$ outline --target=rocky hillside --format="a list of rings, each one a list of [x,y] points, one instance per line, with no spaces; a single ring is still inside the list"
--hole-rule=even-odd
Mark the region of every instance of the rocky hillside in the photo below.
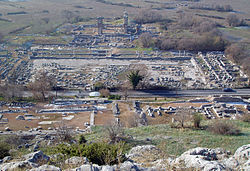
[[[161,153],[159,149],[152,145],[137,146],[131,149],[126,155],[126,161],[118,165],[111,165],[99,166],[95,164],[90,163],[87,158],[83,157],[72,157],[64,161],[69,167],[65,170],[79,171],[83,171],[92,170],[97,171],[134,170],[138,171],[161,170],[184,170],[188,169],[193,170],[203,170],[207,171],[218,170],[250,170],[250,144],[238,147],[235,153],[231,155],[230,151],[226,151],[221,148],[212,149],[199,147],[191,149],[185,152],[177,158],[159,158],[158,154]],[[41,150],[36,152],[32,153],[22,156],[22,160],[17,161],[8,156],[4,158],[1,162],[0,169],[5,171],[6,170],[30,170],[34,171],[53,170],[62,170],[65,168],[60,168],[53,165],[49,165],[51,159],[56,156],[49,156],[45,155]]]

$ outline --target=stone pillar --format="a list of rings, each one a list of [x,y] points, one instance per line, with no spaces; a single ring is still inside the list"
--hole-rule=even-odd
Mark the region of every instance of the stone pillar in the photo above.
[[[125,10],[124,12],[124,16],[123,17],[124,21],[123,26],[125,35],[127,32],[128,34],[128,14]]]
[[[101,35],[103,34],[103,17],[98,17],[97,20],[97,22],[98,34]]]

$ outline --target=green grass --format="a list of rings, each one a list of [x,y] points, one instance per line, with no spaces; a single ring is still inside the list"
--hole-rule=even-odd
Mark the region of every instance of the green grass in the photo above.
[[[128,129],[125,130],[126,135],[130,135],[135,138],[127,140],[131,147],[133,146],[145,144],[153,144],[157,146],[166,154],[170,156],[178,156],[184,152],[192,148],[199,147],[216,148],[220,147],[230,151],[233,153],[241,146],[250,143],[250,123],[245,123],[241,121],[232,121],[242,130],[242,134],[238,136],[232,136],[216,135],[211,133],[206,130],[197,130],[189,128],[181,129],[171,128],[170,125],[160,125],[140,127]],[[86,139],[90,141],[97,141],[105,138],[105,135],[103,134],[104,130],[101,126],[94,128],[92,134],[86,135]],[[203,121],[202,124],[203,127],[208,126],[213,121]],[[152,142],[145,141],[146,137],[152,139]]]

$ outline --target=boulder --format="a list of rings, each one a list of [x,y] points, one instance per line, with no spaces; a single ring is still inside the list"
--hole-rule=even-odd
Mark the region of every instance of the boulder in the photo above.
[[[234,169],[232,168],[237,168],[239,166],[239,162],[233,157],[231,157],[229,158],[224,160],[223,163],[226,167],[227,168]]]
[[[120,170],[129,171],[139,171],[140,169],[133,163],[129,161],[125,161],[125,162],[121,164],[120,169]]]
[[[50,157],[42,153],[44,152],[41,151],[36,151],[38,152],[31,153],[24,156],[24,157],[26,160],[27,161],[33,163],[40,163],[42,161],[43,163],[47,163],[50,159]]]
[[[11,131],[11,130],[8,126],[7,128],[6,126],[5,131]]]
[[[206,164],[203,170],[206,171],[221,171],[226,170],[225,166],[217,162],[211,161],[210,163]]]
[[[0,166],[1,171],[15,170],[28,169],[32,168],[33,167],[37,167],[29,162],[25,161],[16,161],[18,162],[5,163],[1,165]]]
[[[132,148],[126,156],[126,157],[131,159],[132,158],[137,157],[141,157],[145,156],[142,154],[147,152],[148,153],[155,151],[153,152],[158,151],[160,150],[153,145],[144,145],[142,146],[137,146]]]
[[[94,164],[93,165],[89,164],[84,164],[86,165],[83,165],[77,168],[71,170],[74,171],[101,171],[102,169],[102,167]]]
[[[177,168],[193,168],[205,170],[213,170],[224,170],[226,169],[225,165],[222,164],[218,162],[217,157],[218,154],[216,154],[222,151],[217,151],[219,150],[205,148],[197,147],[198,148],[191,149],[183,153],[180,157],[176,158],[172,163],[171,161],[171,165]]]
[[[77,165],[88,164],[89,163],[87,158],[85,157],[79,157],[73,156],[75,157],[72,157],[66,160],[65,163],[66,164],[73,165]]]
[[[5,163],[13,159],[12,158],[11,156],[7,156],[3,158],[3,163]]]
[[[114,171],[118,170],[117,167],[118,166],[113,166],[105,165],[107,166],[102,166],[102,170],[100,171]]]
[[[242,164],[249,160],[250,158],[250,144],[246,145],[244,145],[237,149],[233,157],[241,164]]]
[[[32,169],[29,171],[61,171],[61,169],[57,167],[50,165],[43,165],[37,168]]]
[[[248,160],[248,161],[241,166],[240,166],[239,170],[249,171],[250,169],[250,160]]]
[[[38,151],[39,147],[38,143],[37,145],[36,143],[33,148],[34,153],[35,152]]]

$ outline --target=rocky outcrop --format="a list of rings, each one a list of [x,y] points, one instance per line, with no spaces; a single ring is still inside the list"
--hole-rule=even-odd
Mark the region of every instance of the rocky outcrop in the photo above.
[[[44,163],[47,163],[50,159],[50,157],[46,155],[44,155],[42,151],[36,151],[38,152],[31,153],[24,156],[24,157],[26,160],[27,161],[33,163],[42,163],[40,162]]]
[[[148,153],[159,152],[159,149],[157,148],[153,145],[144,145],[142,146],[137,146],[132,148],[126,156],[128,158],[132,159],[136,157],[145,157],[144,154],[144,153]]]
[[[22,157],[26,160],[24,161],[17,161],[8,163],[4,163],[1,165],[0,166],[0,170],[4,170],[2,171],[9,170],[13,170],[28,169],[35,168],[39,167],[39,164],[42,163],[44,164],[48,162],[50,158],[48,156],[44,155],[42,151],[38,151],[38,152],[31,153],[24,156]]]
[[[166,158],[163,159],[159,158],[160,151],[159,149],[152,145],[138,146],[131,149],[127,155],[128,160],[118,166],[117,165],[111,166],[108,165],[104,166],[98,166],[98,165],[89,163],[87,158],[81,157],[73,157],[66,160],[64,163],[77,168],[70,170],[75,171],[109,171],[122,170],[126,171],[128,170],[137,171],[180,170],[190,169],[197,170],[211,171],[218,170],[216,171],[231,170],[250,170],[250,144],[241,147],[237,149],[234,155],[230,156],[230,152],[224,150],[220,148],[213,149],[198,147],[187,151],[177,158],[176,159]],[[8,163],[2,163],[0,166],[0,170],[21,170],[19,169],[36,171],[51,170],[60,171],[61,168],[46,164],[51,158],[45,155],[44,155],[42,151],[38,151],[24,156],[25,161],[17,161]],[[45,163],[45,165],[39,166],[40,163]],[[7,162],[10,160],[6,158],[4,160]],[[80,167],[75,167],[78,165]],[[155,158],[156,155],[158,158]]]
[[[61,169],[52,165],[43,165],[37,168],[32,169],[29,171],[61,171]]]
[[[87,158],[85,157],[79,157],[73,156],[75,157],[72,157],[66,160],[65,163],[66,164],[71,165],[75,165],[88,164],[89,163]]]
[[[219,170],[225,170],[226,168],[225,166],[217,161],[218,160],[218,156],[221,155],[219,151],[215,149],[211,149],[198,147],[187,151],[170,163],[172,167],[181,168],[191,168],[207,170],[214,170],[212,169]]]
[[[250,170],[250,144],[246,145],[244,145],[237,149],[234,155],[228,159],[225,159],[223,162],[226,167],[231,169],[242,170]]]
[[[86,165],[83,165],[77,168],[71,170],[74,171],[101,171],[102,167],[94,164],[93,165],[89,164],[84,164]]]
[[[244,145],[236,150],[236,151],[233,157],[241,164],[246,163],[244,162],[249,161],[250,157],[250,144],[246,145]]]
[[[220,170],[246,170],[250,169],[250,144],[238,148],[233,156],[229,158],[229,156],[230,152],[224,151],[224,150],[220,148],[214,149],[203,148],[199,147],[192,149],[191,149],[184,153],[179,157],[174,160],[175,161],[170,162],[172,167],[181,168],[191,168],[200,169],[205,171]]]
[[[31,163],[26,161],[16,161],[18,162],[5,163],[1,165],[0,166],[0,170],[2,171],[13,170],[28,169],[32,168],[33,167],[37,167],[37,165]]]

